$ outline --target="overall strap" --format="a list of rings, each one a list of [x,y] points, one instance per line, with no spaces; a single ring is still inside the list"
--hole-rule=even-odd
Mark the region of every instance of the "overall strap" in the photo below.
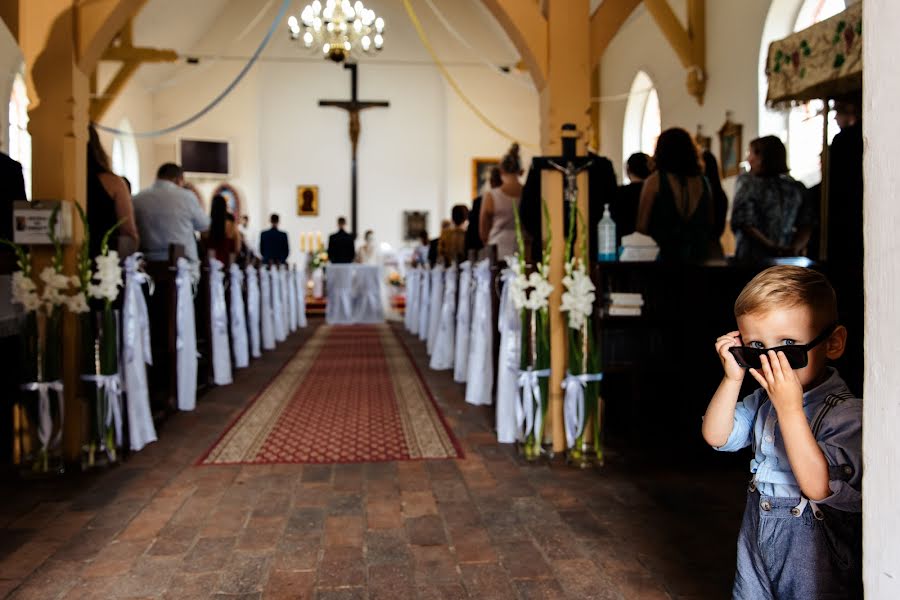
[[[825,418],[828,413],[836,406],[849,399],[854,398],[854,395],[848,391],[828,395],[811,423],[812,434],[817,438]]]

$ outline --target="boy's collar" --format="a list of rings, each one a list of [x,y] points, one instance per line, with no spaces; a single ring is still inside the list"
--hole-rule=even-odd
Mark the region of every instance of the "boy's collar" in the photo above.
[[[824,380],[820,384],[806,392],[803,393],[803,405],[806,406],[810,403],[824,400],[830,393],[840,388],[846,388],[846,385],[835,368],[830,366],[825,366],[826,376]]]

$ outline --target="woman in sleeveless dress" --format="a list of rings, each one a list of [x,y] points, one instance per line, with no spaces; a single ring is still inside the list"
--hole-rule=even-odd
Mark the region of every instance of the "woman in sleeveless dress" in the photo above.
[[[514,143],[501,161],[500,170],[502,185],[484,193],[479,220],[479,228],[482,241],[487,245],[497,245],[497,257],[502,260],[518,251],[517,250],[514,210],[518,208],[521,198],[522,186],[518,178],[523,174],[519,152],[519,145]]]
[[[643,186],[638,214],[637,230],[652,237],[660,247],[660,259],[665,261],[688,262],[702,262],[714,256],[717,243],[715,232],[715,212],[709,185],[702,173],[702,167],[696,146],[689,133],[681,128],[672,128],[663,132],[658,139],[654,159],[658,170],[648,177]]]
[[[136,225],[130,191],[121,177],[114,174],[111,169],[109,159],[101,143],[95,127],[90,126],[87,153],[87,208],[86,213],[90,237],[89,249],[92,258],[99,255],[103,235],[118,222],[123,221],[109,239],[109,250],[118,250],[118,240],[120,236],[131,238],[134,242],[134,249],[138,248],[139,236]]]

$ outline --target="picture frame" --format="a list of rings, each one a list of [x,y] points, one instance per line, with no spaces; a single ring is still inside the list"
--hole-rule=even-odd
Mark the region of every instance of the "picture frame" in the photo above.
[[[477,157],[472,159],[472,197],[478,197],[484,188],[489,182],[491,169],[500,165],[501,159],[496,157]]]
[[[403,221],[404,241],[413,241],[418,240],[422,232],[427,232],[428,215],[428,211],[404,211],[403,215],[404,223]]]
[[[725,178],[739,175],[743,152],[742,130],[743,126],[732,121],[730,113],[728,113],[725,122],[718,132],[720,145],[720,168],[722,178]]]
[[[297,185],[297,216],[318,216],[319,212],[319,199],[318,186],[314,185]]]

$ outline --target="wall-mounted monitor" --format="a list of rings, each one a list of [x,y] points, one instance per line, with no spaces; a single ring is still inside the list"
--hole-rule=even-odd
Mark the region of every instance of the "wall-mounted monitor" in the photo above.
[[[178,142],[178,159],[179,163],[187,174],[191,175],[213,177],[226,177],[231,175],[230,164],[230,150],[228,141],[212,140],[204,140],[181,138]]]

